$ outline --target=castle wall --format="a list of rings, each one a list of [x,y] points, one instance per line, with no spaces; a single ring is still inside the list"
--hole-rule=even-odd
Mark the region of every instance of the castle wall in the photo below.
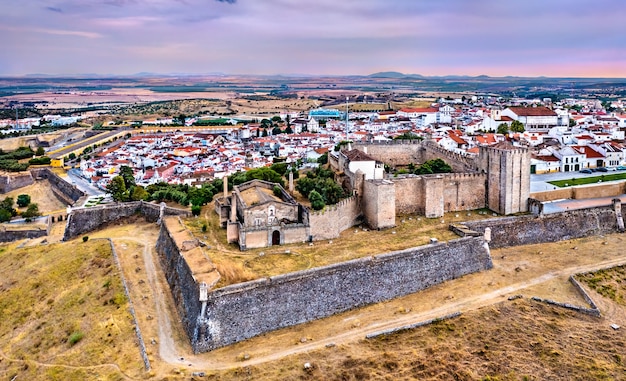
[[[160,262],[170,288],[179,317],[186,332],[191,341],[192,347],[196,347],[195,342],[198,336],[198,320],[201,310],[201,305],[199,301],[199,285],[194,276],[193,273],[168,229],[166,224],[162,222],[158,239],[156,245],[156,251],[159,256]]]
[[[440,217],[445,212],[480,209],[485,207],[486,181],[487,175],[479,173],[449,173],[451,174],[429,175],[425,176],[409,175],[389,179],[395,184],[396,214],[407,214],[418,213],[433,217]]]
[[[356,144],[355,148],[367,153],[376,159],[392,166],[405,165],[412,163],[422,163],[423,161],[421,148],[422,144],[420,141],[404,140],[398,140],[394,141],[385,141],[360,144]]]
[[[38,179],[42,178],[48,180],[52,186],[54,194],[63,201],[71,205],[86,194],[74,185],[67,182],[48,168],[36,168],[31,170],[33,176]]]
[[[415,213],[424,214],[425,210],[425,200],[423,192],[423,181],[421,176],[413,175],[409,175],[396,178],[389,178],[393,182],[395,187],[396,211],[397,214],[413,214]]]
[[[363,185],[363,213],[366,223],[373,229],[383,229],[395,226],[396,208],[395,187],[392,181],[385,180],[376,180],[372,181],[365,181]]]
[[[307,270],[225,287],[209,293],[205,325],[199,330],[206,333],[202,340],[191,339],[195,351],[204,352],[250,338],[269,331],[302,323],[325,317],[357,307],[390,299],[419,291],[433,285],[471,273],[491,268],[492,264],[488,251],[484,247],[482,237],[474,238],[464,238],[444,243],[419,247],[355,260],[325,267]]]
[[[422,191],[424,195],[424,207],[425,205],[424,215],[428,218],[435,218],[442,217],[444,212],[444,179],[442,175],[432,175],[422,177]]]
[[[608,207],[563,212],[538,216],[527,216],[511,217],[465,222],[464,225],[473,230],[483,233],[486,227],[490,227],[492,238],[490,247],[494,248],[552,242],[614,232],[618,231],[617,219],[614,210]],[[626,217],[626,207],[621,210],[623,218]]]
[[[34,182],[31,172],[25,172],[6,172],[0,175],[0,193],[7,193],[20,188],[33,184]]]
[[[479,209],[485,207],[486,187],[486,175],[478,173],[455,173],[451,174],[444,174],[443,204],[445,212],[450,212]]]
[[[345,199],[334,205],[328,205],[321,211],[309,211],[310,233],[314,241],[318,240],[333,239],[339,237],[341,232],[359,223],[359,219],[361,215],[360,206],[356,196]]]
[[[132,202],[78,209],[74,209],[67,218],[67,222],[63,239],[65,241],[99,228],[105,224],[129,217],[137,213],[142,214],[149,222],[155,222],[159,219],[160,213],[160,206],[142,201]],[[192,214],[188,211],[174,208],[164,207],[164,215],[172,215],[189,216]]]
[[[442,147],[436,143],[431,141],[427,141],[422,144],[422,162],[439,158],[443,159],[447,163],[451,166],[454,172],[473,172],[478,170],[477,157],[474,155],[453,152]]]

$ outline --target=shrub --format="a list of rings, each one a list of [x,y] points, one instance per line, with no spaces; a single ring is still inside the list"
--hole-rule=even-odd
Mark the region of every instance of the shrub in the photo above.
[[[87,242],[89,238],[88,236],[83,236],[82,239],[83,242]]]
[[[192,215],[197,216],[199,216],[201,212],[201,206],[199,205],[192,205],[191,209]]]
[[[203,224],[201,229],[204,234],[207,230],[207,224],[205,224],[207,223]]]
[[[79,342],[84,336],[84,334],[83,333],[79,331],[75,331],[70,335],[68,339],[68,343],[72,346]]]

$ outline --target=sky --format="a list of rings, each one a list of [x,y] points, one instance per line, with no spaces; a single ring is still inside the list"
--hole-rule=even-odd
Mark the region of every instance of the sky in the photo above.
[[[621,0],[92,0],[0,0],[0,75],[50,74],[65,75],[90,73],[124,75],[146,72],[165,74],[182,73],[353,75],[365,75],[382,71],[392,71],[433,76],[440,75],[538,76],[559,77],[626,77],[626,1]]]

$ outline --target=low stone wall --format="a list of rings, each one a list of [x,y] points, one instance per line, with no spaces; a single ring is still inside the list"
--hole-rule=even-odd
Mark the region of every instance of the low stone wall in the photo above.
[[[477,221],[470,221],[463,224],[470,229],[484,234],[485,227],[491,227],[492,240],[489,247],[494,248],[552,242],[601,234],[605,234],[618,231],[617,220],[614,209],[605,207],[564,212],[538,216],[523,216],[499,218]],[[624,207],[622,214],[626,211]]]
[[[557,188],[553,190],[531,193],[531,198],[533,198],[543,202],[565,199],[584,199],[617,196],[626,193],[626,181],[621,182],[615,182],[577,186],[562,188]]]
[[[27,225],[16,227],[11,224],[4,224],[0,225],[0,242],[11,242],[23,239],[31,239],[43,237],[48,235],[51,227],[51,221],[49,217],[44,224],[28,223],[33,225],[32,227]]]
[[[190,336],[195,351],[203,352],[241,341],[270,331],[318,319],[365,305],[403,296],[467,274],[492,268],[491,258],[485,247],[483,237],[467,238],[368,257],[328,266],[253,281],[225,287],[209,293],[206,312],[206,316],[202,317],[198,336]],[[190,284],[187,297],[192,300],[197,293],[195,284]],[[196,307],[181,318],[186,321],[200,308]],[[178,265],[176,271],[185,271],[184,266]],[[169,274],[168,278],[185,276]],[[168,265],[168,271],[172,271],[174,265]],[[194,331],[190,326],[188,332]]]
[[[33,184],[34,182],[33,178],[30,172],[25,172],[11,173],[3,172],[0,176],[0,193],[7,193],[20,188]]]
[[[135,201],[137,202],[120,203],[95,207],[76,209],[73,210],[68,217],[63,239],[65,241],[99,228],[105,224],[129,217],[135,214],[142,214],[149,222],[155,222],[159,219],[160,213],[160,205],[149,203],[142,201]],[[164,215],[169,215],[192,216],[189,211],[167,207],[164,207]]]

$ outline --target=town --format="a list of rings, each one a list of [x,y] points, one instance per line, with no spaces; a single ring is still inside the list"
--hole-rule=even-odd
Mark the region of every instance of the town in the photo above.
[[[174,120],[165,118],[158,121],[162,129],[152,128],[156,120],[139,121],[145,129],[131,128],[128,140],[112,143],[95,153],[90,149],[79,153],[81,175],[103,191],[122,165],[131,166],[138,184],[145,186],[161,182],[192,185],[223,177],[247,169],[264,167],[280,161],[296,166],[314,166],[319,157],[343,141],[362,142],[378,142],[399,139],[433,140],[447,150],[466,155],[478,155],[478,147],[505,141],[531,150],[531,174],[625,170],[626,166],[626,149],[624,142],[626,127],[626,114],[624,100],[602,103],[597,100],[566,99],[554,103],[549,99],[513,99],[506,102],[474,96],[461,99],[440,99],[426,107],[372,112],[350,111],[348,102],[344,107],[315,109],[299,113],[281,113],[267,118],[244,115],[223,119],[221,129],[202,129],[202,122],[211,118],[190,115],[177,129],[170,128]],[[58,126],[74,123],[81,118],[47,115],[40,119],[34,118],[19,120],[7,119],[0,121],[1,132],[24,131],[43,122]],[[137,122],[129,120],[128,125]]]

